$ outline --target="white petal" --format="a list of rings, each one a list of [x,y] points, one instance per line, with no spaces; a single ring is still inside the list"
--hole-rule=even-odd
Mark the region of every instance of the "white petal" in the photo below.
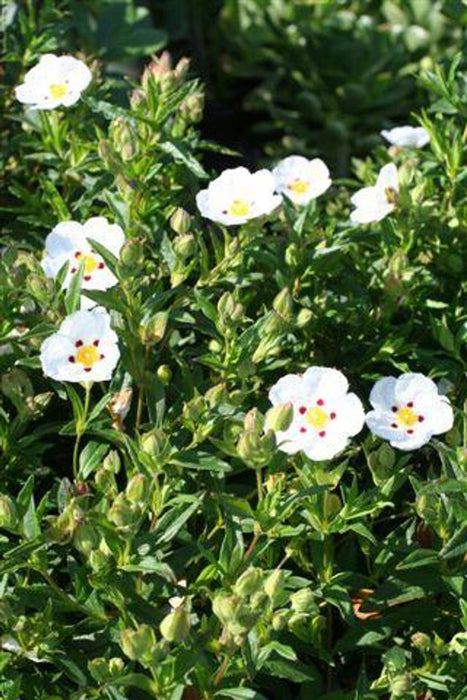
[[[125,241],[125,234],[119,225],[115,224],[110,224],[105,217],[92,217],[85,222],[83,226],[86,238],[95,240],[115,255],[118,256],[119,252]]]
[[[454,423],[454,414],[451,406],[448,401],[447,397],[440,397],[434,410],[430,417],[430,427],[433,434],[437,435],[446,432],[451,429]]]
[[[418,373],[405,373],[397,379],[395,390],[396,403],[400,403],[405,404],[412,401],[419,402],[426,398],[430,400],[438,396],[438,392],[436,384],[430,379],[422,374]]]
[[[60,326],[60,333],[67,336],[74,341],[81,339],[84,345],[91,344],[97,339],[101,339],[110,332],[116,340],[116,334],[110,330],[110,315],[100,307],[91,311],[78,311],[68,316]]]
[[[41,346],[40,358],[44,374],[54,379],[61,380],[63,375],[64,368],[74,364],[67,359],[75,353],[75,347],[69,338],[59,333],[56,333],[44,340]]]
[[[303,450],[308,457],[314,461],[320,461],[332,459],[334,457],[344,450],[348,443],[348,439],[341,435],[329,437],[317,437],[306,446]]]
[[[353,436],[359,433],[362,429],[365,422],[365,415],[362,403],[358,397],[353,393],[349,393],[343,397],[340,401],[338,417],[339,423],[339,427],[341,426],[347,436]]]
[[[395,403],[395,398],[396,378],[392,377],[384,377],[376,382],[373,387],[370,394],[369,400],[371,404],[375,409],[384,410],[390,410]]]
[[[269,399],[274,406],[284,404],[290,402],[296,402],[300,401],[304,393],[304,389],[302,377],[294,374],[289,374],[281,378],[269,391]]]
[[[394,163],[389,163],[382,167],[379,173],[376,185],[377,188],[384,190],[389,188],[394,190],[397,192],[399,191],[398,174],[397,169]]]
[[[345,376],[339,371],[335,369],[326,367],[312,367],[307,369],[303,376],[303,382],[307,396],[317,398],[340,398],[347,392],[348,386],[348,382]]]

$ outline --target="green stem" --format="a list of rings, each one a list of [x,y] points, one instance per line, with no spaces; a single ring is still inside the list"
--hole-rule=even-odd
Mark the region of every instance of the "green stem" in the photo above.
[[[257,489],[258,496],[258,500],[259,504],[262,501],[263,497],[263,492],[262,479],[261,470],[262,469],[258,468],[255,471],[256,475]]]
[[[82,435],[83,435],[86,429],[87,416],[89,411],[90,397],[92,385],[92,381],[85,384],[85,395],[84,412],[82,418],[76,421],[76,439],[73,452],[73,470],[74,480],[77,480],[79,468],[79,449]]]

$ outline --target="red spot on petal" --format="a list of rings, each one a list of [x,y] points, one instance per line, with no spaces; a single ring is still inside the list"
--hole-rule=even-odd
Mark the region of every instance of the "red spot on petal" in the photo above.
[[[100,354],[100,358],[101,360],[105,358],[105,355],[104,354]]]
[[[89,372],[91,371],[91,367],[85,367],[84,370],[85,372]]]
[[[70,361],[68,362],[74,363],[75,361],[75,357],[73,356],[69,356],[68,360]]]
[[[93,345],[96,347],[98,346],[100,341],[98,340],[100,339],[97,339],[93,341]]]
[[[337,417],[337,414],[335,412],[331,412],[330,415],[330,419],[333,420]]]
[[[324,431],[321,431],[318,433],[319,437],[325,437],[326,433],[326,431],[322,430]]]
[[[407,432],[407,434],[413,434],[414,432],[414,430],[412,429],[408,429]]]
[[[75,343],[75,347],[81,347],[83,345],[83,341],[81,340],[77,340]]]
[[[418,417],[418,421],[421,422],[422,422],[426,419],[425,418],[423,415],[419,415]]]
[[[398,427],[398,425],[394,423],[390,425],[392,426],[390,427],[397,429]]]
[[[300,428],[300,433],[306,433],[307,431],[307,429],[303,427]]]
[[[98,269],[102,270],[102,268],[103,270],[105,266],[103,262],[100,262],[98,265]]]
[[[90,281],[91,280],[91,276],[89,275],[87,275],[82,278],[86,281]]]
[[[397,412],[398,409],[397,406],[392,406],[391,408],[392,412]]]
[[[324,400],[320,398],[320,399],[317,400],[317,405],[319,406],[323,406],[325,402],[324,401]]]
[[[299,413],[303,415],[304,414],[306,413],[307,409],[305,406],[301,406],[299,409]]]
[[[71,270],[71,273],[75,273],[77,270],[76,266],[75,268],[74,266]]]
[[[414,404],[413,401],[411,401],[407,403],[407,407],[412,408]]]
[[[74,256],[77,260],[78,259],[81,257],[82,253],[80,251],[76,251]]]

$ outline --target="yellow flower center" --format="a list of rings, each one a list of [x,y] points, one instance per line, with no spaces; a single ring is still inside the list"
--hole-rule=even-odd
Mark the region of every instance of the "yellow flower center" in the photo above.
[[[82,253],[76,253],[76,257],[80,262],[84,258],[84,274],[87,275],[91,273],[97,269],[99,265],[95,258],[92,254],[88,254],[84,255],[84,257]]]
[[[327,412],[318,406],[315,406],[307,411],[305,418],[314,428],[318,429],[322,429],[328,424],[329,420],[329,416]]]
[[[100,354],[98,348],[93,345],[84,345],[78,349],[76,356],[76,361],[82,364],[86,367],[92,367],[100,358]]]
[[[305,194],[309,191],[310,186],[309,182],[297,178],[287,185],[287,188],[292,191],[296,194]]]
[[[410,427],[414,425],[418,422],[418,417],[416,413],[412,409],[408,407],[403,407],[397,412],[396,417],[399,424],[405,427]]]
[[[66,84],[65,83],[61,83],[55,84],[55,83],[50,85],[49,90],[49,91],[51,95],[54,99],[59,99],[66,95],[68,88]]]
[[[235,199],[231,204],[228,210],[229,216],[239,217],[243,217],[248,215],[250,211],[250,206],[245,200],[239,199]]]
[[[396,204],[397,202],[397,192],[393,188],[389,187],[385,189],[385,195],[388,203],[392,204]]]

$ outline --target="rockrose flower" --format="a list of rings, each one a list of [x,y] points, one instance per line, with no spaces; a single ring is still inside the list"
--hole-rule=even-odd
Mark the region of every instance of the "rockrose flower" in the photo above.
[[[77,102],[82,92],[90,83],[92,75],[88,67],[81,61],[71,56],[58,56],[51,54],[44,54],[38,64],[26,73],[23,83],[15,88],[15,94],[18,101],[40,110],[50,110],[60,106],[70,106]]]
[[[370,402],[374,409],[366,415],[366,423],[372,432],[382,438],[390,441],[391,445],[402,450],[412,450],[420,447],[429,441],[432,436],[448,431],[453,426],[453,411],[447,397],[440,395],[434,382],[422,374],[414,373],[405,373],[398,378],[386,377],[377,381],[370,394]]]
[[[277,431],[276,436],[279,449],[289,454],[294,454],[302,450],[310,459],[317,461],[330,459],[339,453],[346,447],[349,437],[356,435],[364,426],[364,412],[361,402],[355,394],[348,392],[348,381],[339,370],[323,367],[311,367],[302,375],[289,374],[281,378],[270,390],[269,398],[273,405],[293,404],[293,417],[289,428],[284,431]]]
[[[281,197],[274,194],[275,183],[272,173],[264,169],[252,174],[244,166],[232,169],[227,169],[216,179],[211,182],[208,187],[197,194],[196,201],[198,208],[203,217],[225,225],[234,225],[243,224],[250,220],[272,212],[281,202]]]
[[[97,290],[104,290],[117,284],[117,279],[107,266],[102,257],[94,251],[89,239],[94,240],[118,257],[121,248],[125,241],[125,236],[121,228],[116,224],[110,224],[105,217],[94,217],[87,220],[84,224],[74,221],[67,221],[59,223],[46,238],[45,245],[45,256],[42,262],[42,268],[48,277],[55,278],[65,263],[69,263],[67,274],[62,287],[67,288],[83,261],[84,269],[82,281],[82,289]],[[84,306],[91,306],[95,303],[83,297]]]
[[[390,130],[385,130],[381,131],[381,135],[392,145],[403,148],[405,147],[420,148],[424,147],[429,142],[430,138],[426,129],[422,127],[403,126],[401,127],[396,127]]]
[[[286,196],[298,205],[305,205],[311,200],[316,198],[325,192],[332,184],[329,171],[325,164],[321,159],[317,158],[309,160],[302,156],[292,155],[280,161],[272,172],[275,182],[276,191]]]
[[[363,224],[380,221],[393,211],[396,203],[397,195],[399,189],[397,169],[393,163],[389,163],[382,168],[379,173],[376,185],[360,189],[352,196],[351,201],[356,208],[351,214],[350,218],[353,223]]]
[[[58,331],[48,338],[42,344],[40,357],[43,370],[45,375],[59,381],[72,382],[105,381],[110,379],[120,356],[117,334],[110,328],[110,315],[103,309],[99,307],[91,310],[78,311],[65,318]]]

